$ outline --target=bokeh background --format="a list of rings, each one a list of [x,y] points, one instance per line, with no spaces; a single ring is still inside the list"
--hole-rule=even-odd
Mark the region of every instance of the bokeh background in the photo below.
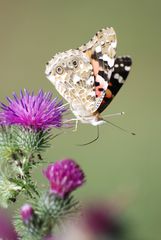
[[[133,60],[133,66],[127,82],[105,113],[113,113],[125,110],[126,116],[110,119],[121,127],[137,132],[134,137],[108,125],[101,126],[99,141],[84,147],[77,147],[75,143],[82,143],[92,140],[96,135],[96,128],[86,125],[79,125],[78,131],[74,133],[70,130],[53,141],[52,146],[48,151],[45,159],[49,162],[66,157],[71,157],[78,161],[86,172],[87,182],[84,188],[80,189],[76,194],[78,198],[102,196],[119,200],[127,203],[126,214],[133,224],[133,230],[139,240],[160,240],[161,232],[161,149],[161,81],[160,77],[161,37],[161,0],[151,0],[132,1],[128,0],[117,1],[101,0],[83,0],[79,1],[73,0],[0,0],[0,101],[5,101],[5,96],[10,95],[14,91],[18,93],[20,89],[26,88],[36,92],[41,88],[45,91],[49,90],[58,95],[54,88],[44,75],[45,63],[57,52],[77,47],[86,42],[100,29],[107,26],[112,26],[116,30],[118,39],[118,55],[131,55]],[[44,182],[40,168],[34,171],[34,176],[42,183]]]

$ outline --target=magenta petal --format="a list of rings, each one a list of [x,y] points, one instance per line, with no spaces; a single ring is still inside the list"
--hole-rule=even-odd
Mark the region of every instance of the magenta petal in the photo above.
[[[83,171],[80,167],[74,160],[70,159],[63,159],[65,160],[61,160],[49,165],[43,172],[47,179],[49,180],[50,184],[50,190],[60,197],[65,197],[65,196],[70,194],[71,192],[75,190],[85,182],[85,176]]]
[[[36,96],[32,92],[31,94],[26,90],[23,91],[25,92],[20,91],[20,97],[18,97],[14,92],[13,95],[13,99],[7,97],[8,102],[8,106],[2,103],[0,105],[1,110],[0,115],[0,124],[13,125],[13,124],[17,125],[21,125],[27,127],[32,127],[36,129],[44,129],[52,127],[60,128],[62,125],[62,117],[63,113],[68,109],[63,108],[62,102],[57,102],[57,98],[51,99],[52,95],[50,92],[46,93],[44,93],[41,89]]]

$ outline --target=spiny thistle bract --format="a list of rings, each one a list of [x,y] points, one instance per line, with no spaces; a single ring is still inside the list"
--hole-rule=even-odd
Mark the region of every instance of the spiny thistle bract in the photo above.
[[[49,142],[54,136],[50,129],[55,128],[60,128],[63,124],[63,114],[67,109],[62,104],[62,102],[58,102],[56,98],[52,99],[52,95],[50,92],[44,93],[41,89],[37,95],[31,94],[26,90],[24,90],[24,94],[21,90],[19,98],[14,92],[13,99],[7,97],[8,105],[1,103],[0,107],[0,167],[1,171],[0,175],[0,179],[5,192],[1,191],[0,187],[0,193],[1,205],[7,205],[11,201],[15,201],[18,194],[22,191],[31,197],[38,193],[35,184],[31,178],[31,169],[37,164],[42,162],[41,153],[50,146]],[[14,188],[8,188],[9,181]],[[19,189],[19,191],[14,191],[14,189]],[[4,187],[7,182],[6,188]]]

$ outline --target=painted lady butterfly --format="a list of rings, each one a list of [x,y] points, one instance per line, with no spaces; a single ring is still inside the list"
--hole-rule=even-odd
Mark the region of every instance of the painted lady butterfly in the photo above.
[[[118,92],[124,83],[130,70],[132,62],[130,57],[116,57],[116,49],[117,43],[116,34],[113,28],[105,28],[96,33],[96,34],[89,42],[74,50],[73,49],[57,54],[47,63],[45,72],[46,76],[55,86],[57,90],[65,99],[70,105],[71,110],[76,117],[76,120],[79,120],[83,123],[89,123],[95,126],[104,123],[104,119],[100,115],[110,103],[114,97]]]

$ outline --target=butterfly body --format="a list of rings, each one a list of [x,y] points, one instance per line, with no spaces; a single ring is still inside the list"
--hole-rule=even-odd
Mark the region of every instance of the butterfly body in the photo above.
[[[120,69],[122,68],[120,67],[125,64],[123,58],[120,58],[121,62],[121,66],[119,64],[119,60],[116,59],[116,47],[117,43],[115,31],[111,28],[105,28],[98,32],[88,43],[83,45],[77,49],[73,50],[73,49],[60,53],[56,54],[47,64],[45,73],[47,77],[54,85],[56,89],[64,98],[69,104],[71,110],[76,117],[76,119],[81,121],[83,123],[89,123],[95,126],[105,123],[100,114],[106,107],[116,94],[124,82],[124,76],[119,75],[119,72],[114,73],[115,68]],[[114,95],[115,85],[119,85],[116,90]],[[127,65],[127,67],[129,73],[130,63],[129,65],[129,69]],[[127,62],[129,60],[126,58]]]

